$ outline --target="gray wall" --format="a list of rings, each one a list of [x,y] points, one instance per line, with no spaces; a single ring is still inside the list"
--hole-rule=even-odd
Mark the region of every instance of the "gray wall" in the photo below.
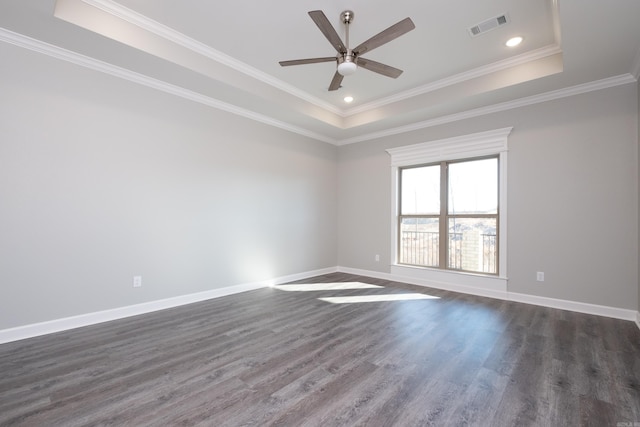
[[[508,168],[508,291],[629,309],[638,308],[638,101],[636,84],[631,84],[404,134],[342,147],[339,152],[339,242],[338,261],[341,266],[389,273],[390,247],[390,158],[384,150],[388,148],[513,126],[509,141]],[[536,282],[536,271],[545,271],[545,282]],[[381,262],[375,263],[374,254],[381,253]]]
[[[0,202],[0,329],[309,271],[336,265],[388,273],[390,254],[390,169],[387,148],[511,126],[509,161],[509,291],[632,309],[640,307],[638,150],[639,116],[637,83],[339,148],[315,141],[5,44],[0,47]],[[143,275],[143,288],[132,289],[132,276]],[[535,282],[535,271],[546,271],[546,282]]]
[[[638,232],[639,230],[638,239],[638,246],[640,252],[640,82],[637,83],[636,88],[638,98],[637,104],[638,116],[638,130],[636,136],[638,140],[638,173],[639,177],[638,184],[639,193],[638,220]],[[640,261],[638,261],[638,299],[638,320],[640,323]]]
[[[261,124],[5,44],[0,44],[0,247],[0,329],[309,271],[336,266],[337,205],[337,148]],[[143,287],[133,289],[132,276],[143,275]]]

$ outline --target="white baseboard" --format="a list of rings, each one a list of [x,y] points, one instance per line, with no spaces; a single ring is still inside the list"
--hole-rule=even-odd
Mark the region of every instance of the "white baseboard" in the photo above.
[[[376,278],[384,280],[396,280],[397,278],[391,274],[382,272],[367,270],[338,266],[336,271],[340,272],[350,274],[363,276],[372,278]]]
[[[337,272],[337,268],[333,267],[325,269],[317,270],[275,278],[263,281],[232,286],[159,300],[101,311],[42,322],[8,329],[0,330],[0,344],[10,342],[101,323],[175,307],[211,299],[299,280],[316,276]]]
[[[636,312],[632,310],[573,301],[557,299],[517,293],[509,293],[508,299],[512,301],[553,308],[583,313],[625,320],[635,320]]]
[[[333,267],[284,276],[263,281],[232,286],[160,300],[59,319],[2,330],[0,330],[0,344],[101,323],[175,307],[234,294],[336,272],[341,272],[380,279],[400,282],[458,292],[572,311],[608,317],[634,321],[640,329],[640,312],[618,308],[524,294],[498,291],[490,291],[484,288],[475,288],[471,286],[453,285],[441,282],[430,282],[409,277],[399,276],[388,273],[344,267]]]
[[[640,329],[640,313],[633,310],[558,299],[522,294],[499,290],[488,290],[484,288],[469,286],[452,285],[444,282],[435,282],[373,271],[356,269],[345,267],[338,267],[338,271],[358,275],[412,284],[422,286],[481,296],[494,298],[571,311],[614,318],[635,321]]]

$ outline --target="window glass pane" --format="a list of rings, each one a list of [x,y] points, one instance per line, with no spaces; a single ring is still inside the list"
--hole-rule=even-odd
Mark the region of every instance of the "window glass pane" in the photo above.
[[[450,218],[448,225],[448,268],[453,269],[494,274],[497,272],[497,247],[496,218]]]
[[[440,165],[404,169],[401,170],[401,215],[428,214],[439,214],[440,210]]]
[[[400,231],[400,253],[399,262],[403,264],[408,264],[435,267],[439,266],[439,220],[436,218],[403,218],[401,222]]]
[[[449,214],[497,214],[498,200],[498,162],[497,158],[479,160],[449,164],[448,175],[448,208]]]

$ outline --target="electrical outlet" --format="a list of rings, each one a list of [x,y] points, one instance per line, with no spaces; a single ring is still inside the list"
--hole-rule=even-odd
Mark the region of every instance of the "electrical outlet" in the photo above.
[[[142,276],[134,276],[133,279],[133,287],[141,287],[142,285]]]
[[[375,256],[375,261],[378,262],[380,261],[380,256],[381,255],[377,254]]]
[[[544,282],[544,272],[537,272],[536,275],[536,280],[540,282]]]

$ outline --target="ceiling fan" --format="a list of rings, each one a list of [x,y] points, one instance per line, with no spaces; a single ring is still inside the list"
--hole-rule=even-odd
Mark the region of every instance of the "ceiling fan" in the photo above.
[[[284,61],[278,62],[282,66],[288,66],[336,61],[337,68],[328,90],[334,91],[340,88],[344,76],[351,75],[357,70],[358,66],[388,77],[397,78],[403,71],[385,64],[364,58],[361,55],[389,42],[414,29],[415,25],[410,18],[406,18],[370,38],[353,49],[349,49],[349,24],[353,21],[354,13],[349,10],[343,11],[340,16],[341,21],[345,24],[346,45],[341,39],[325,15],[321,10],[307,12],[337,52],[337,56]]]

